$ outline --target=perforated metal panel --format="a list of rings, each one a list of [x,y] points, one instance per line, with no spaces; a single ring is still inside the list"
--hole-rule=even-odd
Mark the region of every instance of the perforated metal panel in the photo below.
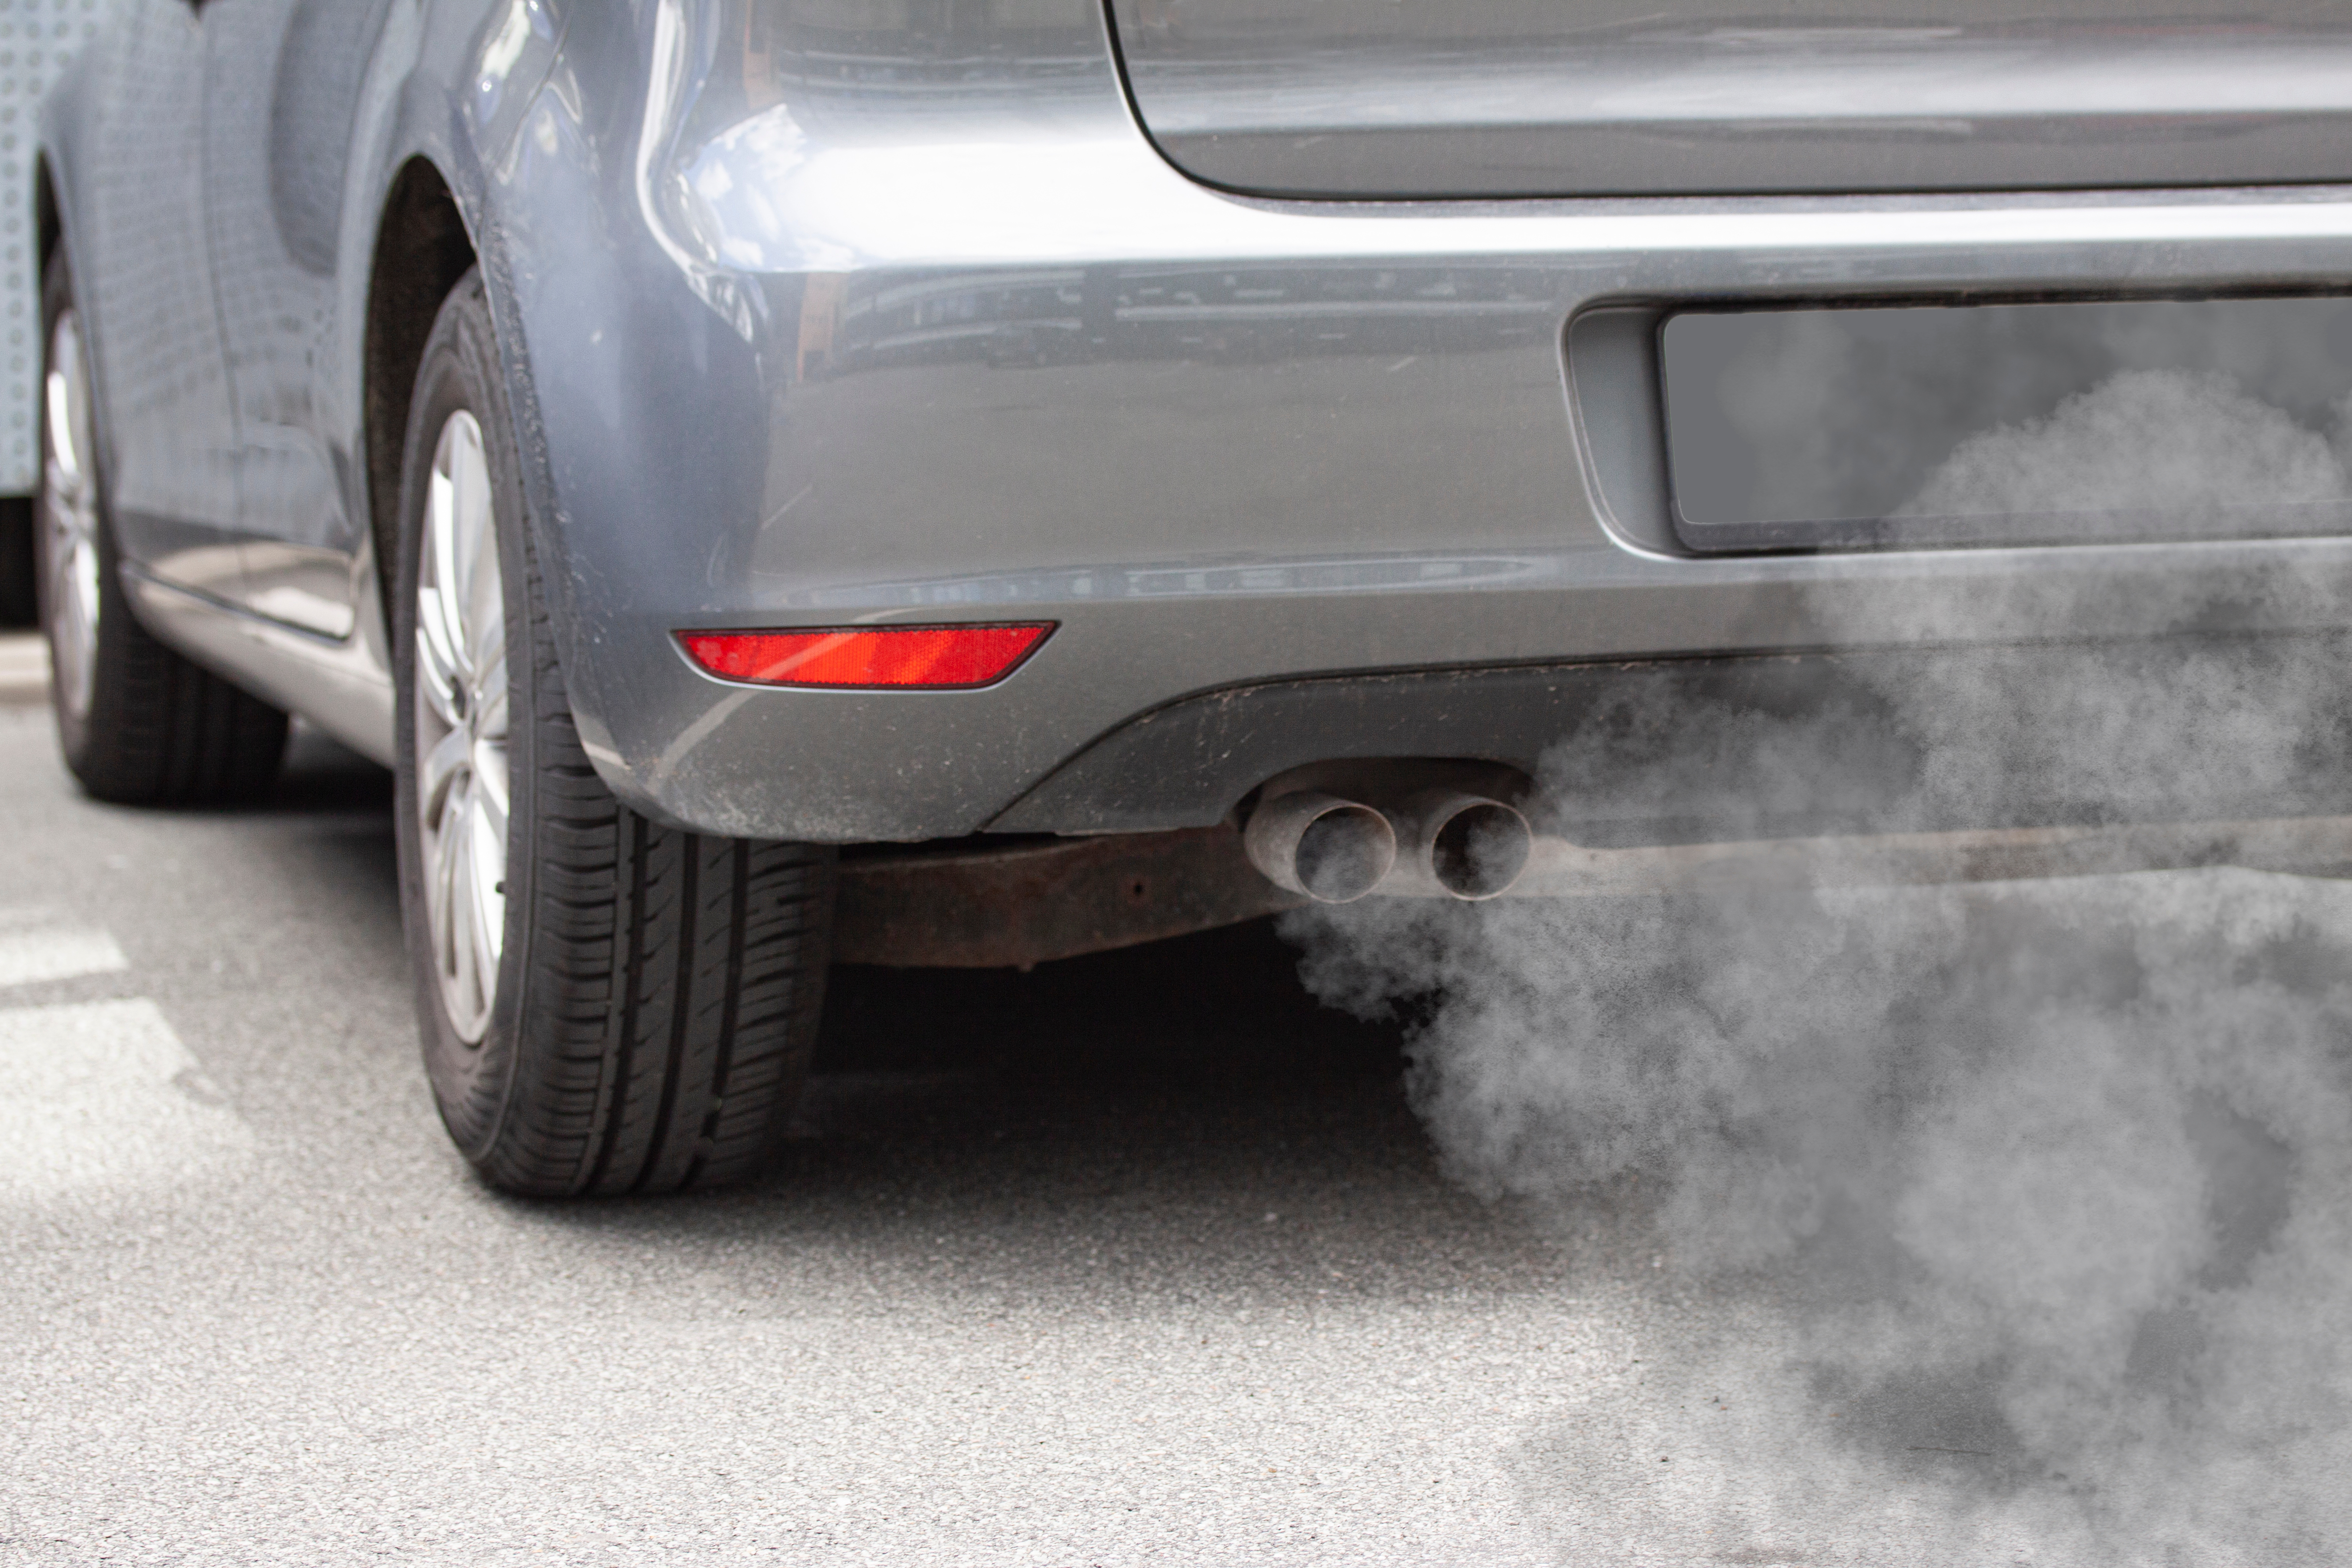
[[[38,346],[37,280],[32,175],[40,100],[76,51],[112,9],[111,0],[0,0],[0,495],[27,495],[35,486]]]

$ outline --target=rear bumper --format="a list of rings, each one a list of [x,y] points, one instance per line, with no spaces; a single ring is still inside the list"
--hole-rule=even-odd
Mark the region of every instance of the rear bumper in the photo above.
[[[933,803],[952,832],[1141,833],[1217,825],[1265,781],[1309,763],[1418,757],[1500,763],[1546,785],[1545,830],[1598,849],[1853,834],[1911,834],[2352,815],[2352,703],[2344,696],[2352,643],[2340,634],[2205,634],[2099,642],[1982,644],[1328,675],[1233,685],[1162,703],[1069,744],[1019,745],[1062,719],[1061,702],[1039,710],[1017,689],[960,695],[945,718],[974,725],[961,746],[946,722],[915,729],[897,745],[813,753],[798,693],[749,693],[691,753],[698,770],[722,757],[742,770],[735,783],[688,772],[703,808],[724,813],[774,788],[780,814],[842,787],[845,761],[870,764],[867,794],[847,797],[865,823]],[[762,822],[719,818],[726,832],[772,832]],[[961,706],[964,695],[994,696],[991,705]],[[851,829],[844,841],[895,837]],[[813,764],[793,789],[798,757]],[[894,693],[844,700],[881,704]]]
[[[1688,300],[1896,299],[2340,286],[2352,273],[2352,189],[1966,197],[1349,205],[1238,201],[1178,175],[1133,126],[1107,57],[1031,99],[925,107],[921,123],[801,116],[790,160],[742,127],[678,144],[646,118],[603,145],[560,68],[530,116],[503,179],[512,258],[503,299],[529,351],[517,384],[543,437],[546,535],[571,692],[596,765],[623,797],[660,818],[711,832],[844,842],[936,838],[992,828],[1060,832],[1174,828],[1217,821],[1267,773],[1330,755],[1478,755],[1529,765],[1572,727],[1555,692],[1611,681],[1611,666],[1844,649],[1916,660],[2051,639],[2127,643],[2184,632],[2322,632],[2348,624],[2352,540],[1690,559],[1664,531],[1640,331],[1571,331]],[[709,679],[677,653],[675,630],[954,620],[1054,620],[1053,640],[998,687],[939,693],[759,690]],[[649,176],[635,231],[592,258],[575,243],[582,209],[612,210],[601,181],[661,146],[681,189],[758,191],[761,200],[667,208]],[[576,29],[567,52],[622,47]]]

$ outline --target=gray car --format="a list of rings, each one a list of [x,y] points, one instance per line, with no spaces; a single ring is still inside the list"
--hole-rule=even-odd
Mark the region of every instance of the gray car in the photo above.
[[[2352,455],[2352,25],[2317,0],[2250,0],[2172,19],[2120,0],[1812,0],[1801,7],[1462,0],[131,0],[47,103],[37,173],[45,366],[42,595],[65,756],[91,795],[128,803],[230,802],[269,786],[292,714],[397,770],[400,881],[430,1079],[452,1137],[490,1182],[536,1194],[652,1191],[743,1176],[776,1144],[805,1071],[827,962],[1025,964],[1324,900],[1558,896],[1677,887],[1748,871],[1914,880],[2231,860],[2293,866],[2350,859],[2340,682]]]

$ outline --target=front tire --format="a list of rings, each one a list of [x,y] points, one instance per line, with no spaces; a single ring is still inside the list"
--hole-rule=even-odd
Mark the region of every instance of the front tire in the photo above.
[[[401,894],[427,1070],[443,1121],[461,1152],[492,1184],[532,1196],[656,1192],[735,1181],[757,1172],[777,1147],[809,1067],[828,950],[834,854],[824,847],[724,839],[663,827],[621,805],[599,780],[579,742],[555,654],[483,287],[475,272],[443,304],[420,365],[405,440],[394,641],[399,721],[397,803]]]
[[[39,615],[51,650],[52,705],[65,762],[88,793],[100,800],[139,805],[223,804],[257,797],[272,786],[281,764],[288,731],[287,716],[191,662],[149,635],[131,612],[107,508],[88,352],[62,241],[43,268],[44,379],[40,422],[43,480],[34,506]]]

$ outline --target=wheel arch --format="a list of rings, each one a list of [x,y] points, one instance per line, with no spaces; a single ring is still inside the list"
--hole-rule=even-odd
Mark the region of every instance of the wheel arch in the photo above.
[[[435,319],[447,296],[480,258],[450,183],[431,159],[420,153],[408,158],[394,174],[380,208],[366,300],[363,342],[363,431],[367,500],[376,560],[386,563],[395,561],[402,460],[415,381]],[[377,574],[388,626],[394,573],[385,568]]]
[[[45,267],[62,232],[56,193],[47,153],[45,149],[36,155],[34,170],[34,202],[36,226],[36,260]]]
[[[62,72],[36,114],[31,161],[34,289],[33,354],[37,364],[47,355],[46,331],[38,303],[51,263],[69,241],[84,240],[79,223],[91,172],[92,73],[105,68],[108,49],[101,46],[84,49]],[[93,437],[101,473],[110,470],[113,457],[112,414],[102,348],[106,327],[96,306],[95,289],[77,289],[76,306],[87,346]]]

